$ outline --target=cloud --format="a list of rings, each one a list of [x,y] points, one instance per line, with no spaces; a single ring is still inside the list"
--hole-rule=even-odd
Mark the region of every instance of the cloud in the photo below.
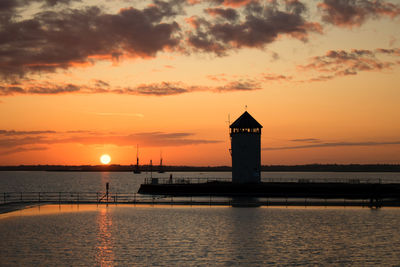
[[[262,74],[262,79],[265,81],[288,81],[292,80],[293,77],[292,76],[288,76],[280,74],[274,74],[268,73],[266,74]]]
[[[25,6],[27,6],[32,3],[42,3],[42,7],[53,7],[57,5],[68,5],[72,3],[73,2],[79,2],[82,0],[3,0],[1,1],[0,2],[0,14],[3,15],[3,19],[6,20],[11,18],[15,16],[17,11],[17,8],[22,8]]]
[[[301,145],[297,146],[293,146],[273,147],[263,148],[262,150],[266,151],[283,150],[304,149],[314,148],[333,147],[342,147],[363,146],[373,146],[394,145],[400,145],[400,141],[385,141],[381,142],[328,142],[313,144]]]
[[[219,86],[210,86],[192,85],[188,85],[179,82],[175,83],[169,82],[164,82],[156,84],[142,84],[136,87],[132,88],[126,88],[115,92],[122,94],[142,95],[153,96],[164,96],[177,95],[192,92],[203,92],[207,91],[216,92],[224,92],[247,91],[251,91],[261,89],[260,83],[252,80],[248,79],[246,80],[240,80],[227,82],[225,85]]]
[[[251,2],[255,2],[258,0],[208,0],[211,2],[215,4],[227,6],[234,7],[238,7],[249,4]]]
[[[318,143],[323,142],[319,139],[311,138],[306,138],[302,139],[293,139],[289,141],[296,142],[303,142],[314,143]]]
[[[98,87],[109,87],[110,85],[109,83],[102,80],[95,80],[95,85]]]
[[[32,81],[32,76],[56,72],[76,67],[88,67],[101,60],[109,60],[115,62],[122,58],[151,58],[163,51],[173,51],[187,55],[193,52],[215,53],[222,56],[233,50],[249,47],[263,49],[267,45],[282,36],[289,36],[306,42],[311,32],[322,33],[322,27],[317,23],[307,21],[305,17],[307,10],[304,4],[296,0],[265,1],[229,0],[211,0],[206,3],[219,5],[204,9],[205,17],[193,16],[185,19],[195,28],[185,29],[174,20],[186,14],[186,7],[191,4],[185,0],[174,0],[168,1],[152,0],[150,4],[141,9],[133,7],[123,8],[116,13],[112,13],[99,6],[74,5],[78,0],[4,0],[0,2],[0,74],[3,81],[14,83],[13,85],[0,84],[1,95],[24,94],[52,94],[88,91],[93,90],[72,84],[45,86],[36,85],[26,89],[15,83],[24,79]],[[168,85],[160,84],[152,88],[148,85],[142,88],[133,88],[136,94],[149,95],[164,95]],[[109,83],[98,79],[96,83],[98,92],[110,90]],[[167,95],[184,93],[186,88],[179,88],[174,85],[169,85]],[[40,9],[35,8],[37,3],[41,4]],[[130,88],[125,88],[128,93]]]
[[[58,139],[47,141],[53,144],[62,143],[77,143],[85,145],[89,145],[110,144],[118,146],[133,146],[139,144],[143,147],[183,146],[187,145],[208,144],[221,142],[216,140],[196,139],[191,137],[195,134],[189,133],[175,133],[153,132],[147,132],[145,133],[137,133],[126,135],[110,135],[88,136],[79,136],[61,139]]]
[[[222,74],[207,75],[207,78],[213,81],[218,81],[216,82],[223,81],[225,82],[228,81],[227,75],[228,76],[226,73],[220,73]]]
[[[205,12],[213,16],[219,16],[227,20],[231,21],[235,21],[239,18],[239,14],[238,13],[235,9],[231,8],[224,9],[222,8],[209,8],[205,10]]]
[[[125,87],[121,88],[117,87],[113,87],[105,81],[95,80],[93,85],[76,85],[72,84],[60,85],[56,85],[48,82],[40,83],[28,83],[25,85],[19,84],[19,86],[9,85],[0,86],[0,96],[9,96],[21,94],[54,95],[71,93],[92,94],[120,94],[146,96],[170,96],[193,92],[206,92],[204,91],[219,92],[249,91],[261,89],[260,83],[249,79],[244,80],[240,79],[238,80],[228,81],[224,84],[226,85],[216,86],[188,85],[181,82],[167,82],[142,84],[132,87]]]
[[[10,85],[5,85],[7,86],[0,86],[0,96],[7,96],[17,94],[24,94],[26,93],[24,89],[22,87]]]
[[[171,95],[175,95],[189,92],[191,90],[190,88],[186,88],[179,83],[175,83],[163,82],[159,84],[141,84],[134,88],[127,88],[120,93],[124,94],[145,95],[162,96]]]
[[[391,18],[394,18],[400,15],[400,5],[381,0],[325,0],[321,3],[318,6],[322,13],[322,21],[341,27],[359,27],[369,19],[371,18],[375,19],[383,16]]]
[[[204,10],[207,13],[218,17],[210,20],[207,20],[201,17],[191,17],[189,21],[194,29],[188,35],[187,43],[194,51],[211,52],[221,56],[225,55],[230,50],[246,47],[255,48],[263,48],[268,44],[274,41],[279,37],[283,35],[289,36],[303,41],[307,41],[309,32],[322,33],[322,27],[317,23],[309,22],[304,19],[303,14],[307,8],[299,1],[293,0],[291,1],[284,1],[285,10],[281,10],[278,1],[273,1],[263,4],[256,2],[250,2],[244,8],[241,18],[237,18],[236,13],[231,9],[225,9],[217,8]]]
[[[324,81],[332,79],[336,77],[353,75],[357,75],[359,72],[366,71],[381,71],[389,69],[398,64],[393,58],[400,56],[400,48],[386,49],[379,48],[374,50],[360,50],[354,49],[350,51],[340,50],[330,50],[325,55],[313,57],[308,65],[300,65],[297,67],[301,70],[312,71],[323,73],[328,73],[328,75],[319,75],[316,77],[310,79],[309,81]],[[384,60],[380,58],[381,56],[389,59]]]
[[[231,82],[223,86],[216,87],[214,90],[215,90],[218,92],[222,92],[241,91],[250,91],[257,90],[261,89],[261,88],[260,84],[254,81],[249,80],[247,81],[237,81]]]
[[[28,151],[33,146],[38,146],[60,144],[67,144],[72,143],[86,145],[100,145],[109,144],[119,146],[134,146],[139,143],[142,147],[184,146],[188,145],[209,144],[222,142],[218,140],[211,140],[199,138],[195,138],[193,133],[181,132],[166,133],[164,132],[154,132],[134,133],[126,135],[99,132],[77,131],[58,132],[54,131],[25,131],[1,130],[0,139],[0,149],[6,151],[14,151],[13,153]]]
[[[181,6],[185,0],[175,0],[167,2],[154,0],[153,4],[141,10],[132,7],[123,9],[116,14],[108,14],[99,8],[95,6],[78,9],[65,8],[61,10],[45,10],[32,15],[32,18],[21,19],[17,20],[11,18],[19,13],[11,15],[7,18],[0,20],[0,75],[5,78],[16,79],[30,73],[53,72],[59,69],[65,69],[75,66],[92,64],[98,59],[116,59],[122,56],[149,58],[155,56],[158,52],[177,47],[180,41],[180,26],[174,21],[168,23],[163,21],[173,17],[182,12]],[[10,7],[4,7],[0,10],[16,12],[18,4],[25,1],[11,2]],[[58,3],[67,3],[71,1],[45,1],[50,5]]]
[[[15,148],[3,151],[0,152],[0,155],[8,155],[18,153],[25,152],[38,151],[42,151],[50,149],[47,147],[33,147],[29,148],[21,147],[17,147]]]
[[[51,130],[43,131],[24,131],[6,130],[1,130],[0,128],[0,136],[12,136],[29,135],[33,135],[48,134],[52,134],[57,132],[55,131],[49,131]]]
[[[32,88],[27,91],[28,94],[42,94],[46,95],[53,94],[61,94],[74,92],[78,92],[82,89],[78,86],[70,84],[69,84],[65,86],[54,86],[50,88],[46,87],[38,87]]]
[[[53,95],[60,94],[73,93],[84,92],[83,87],[76,85],[70,84],[62,85],[58,85],[47,83],[43,83],[41,84],[29,84],[26,86],[21,85],[17,86],[11,85],[6,85],[0,86],[0,96],[7,96],[21,94],[26,94],[47,95]]]

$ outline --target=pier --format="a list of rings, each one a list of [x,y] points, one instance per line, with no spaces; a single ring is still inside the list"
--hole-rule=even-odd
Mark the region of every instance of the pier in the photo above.
[[[1,196],[0,206],[14,205],[21,204],[26,205],[49,204],[120,204],[149,205],[162,205],[211,206],[243,206],[247,207],[258,206],[306,206],[327,207],[331,206],[346,207],[381,207],[385,206],[390,207],[400,207],[400,199],[380,199],[371,203],[369,199],[334,198],[280,197],[251,197],[240,195],[233,197],[209,195],[197,196],[177,196],[155,195],[150,196],[133,193],[110,193],[108,197],[102,198],[102,194],[106,192],[3,192]]]
[[[0,206],[17,205],[24,205],[61,204],[112,204],[155,205],[174,205],[197,206],[240,206],[247,207],[266,206],[307,207],[307,206],[324,207],[400,207],[400,199],[379,199],[372,202],[368,199],[339,198],[275,197],[250,197],[237,195],[233,197],[209,195],[197,196],[174,196],[156,195],[150,196],[133,193],[116,193],[110,194],[108,198],[101,199],[101,193],[95,192],[6,192],[1,194]]]
[[[363,205],[375,206],[390,205],[399,206],[400,200],[400,183],[393,181],[386,181],[383,184],[380,179],[295,179],[288,180],[278,179],[268,179],[258,183],[251,183],[241,184],[229,182],[229,179],[193,178],[179,178],[175,179],[169,178],[151,178],[145,180],[137,193],[152,195],[160,195],[174,197],[203,197],[210,196],[215,198],[220,197],[228,197],[234,200],[256,199],[260,205],[296,205],[303,204],[319,206],[329,203],[333,205],[348,205],[365,206]]]
[[[400,207],[400,183],[386,180],[384,184],[380,179],[263,179],[262,183],[248,184],[233,184],[229,179],[207,178],[146,178],[137,193],[127,192],[118,192],[110,191],[106,184],[106,191],[91,192],[0,192],[0,206],[16,204],[117,204],[152,205],[188,205],[233,206],[336,206],[381,207],[385,206]]]

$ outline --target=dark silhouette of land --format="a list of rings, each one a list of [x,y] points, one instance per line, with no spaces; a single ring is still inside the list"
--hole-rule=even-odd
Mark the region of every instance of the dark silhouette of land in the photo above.
[[[278,172],[400,172],[400,164],[316,164],[309,164],[307,165],[267,165],[261,166],[261,171]],[[81,172],[130,172],[135,169],[135,165],[21,165],[17,166],[0,166],[0,171],[61,171],[70,172],[74,171]],[[163,165],[163,172],[224,172],[231,171],[231,166],[173,166]],[[140,165],[140,171],[149,172],[151,168],[149,165]],[[152,166],[152,171],[157,172],[158,171],[157,166]]]

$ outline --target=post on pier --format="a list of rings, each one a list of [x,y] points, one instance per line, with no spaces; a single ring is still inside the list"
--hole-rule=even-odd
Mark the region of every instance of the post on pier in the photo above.
[[[107,181],[106,186],[106,194],[107,204],[109,200],[109,184]]]

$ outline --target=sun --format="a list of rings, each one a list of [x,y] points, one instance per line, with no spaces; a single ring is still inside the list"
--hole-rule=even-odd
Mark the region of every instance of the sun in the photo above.
[[[111,160],[111,157],[107,154],[103,154],[100,158],[101,163],[104,164],[109,164]]]

